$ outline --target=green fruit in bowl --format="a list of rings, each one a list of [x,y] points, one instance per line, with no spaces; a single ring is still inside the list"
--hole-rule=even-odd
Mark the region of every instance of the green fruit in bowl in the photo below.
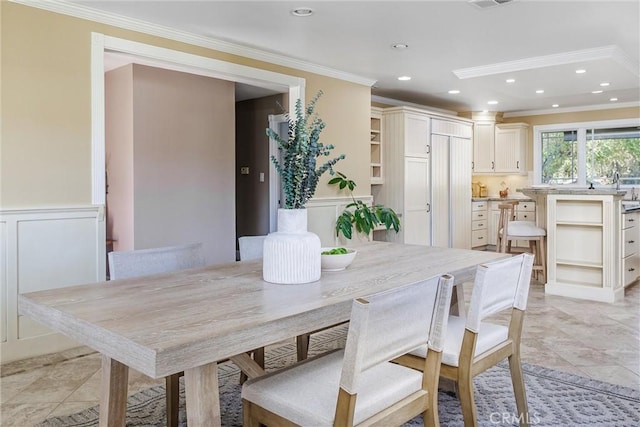
[[[339,248],[334,248],[330,250],[321,252],[322,255],[329,255],[346,254],[348,253],[347,249],[343,247],[337,247]]]

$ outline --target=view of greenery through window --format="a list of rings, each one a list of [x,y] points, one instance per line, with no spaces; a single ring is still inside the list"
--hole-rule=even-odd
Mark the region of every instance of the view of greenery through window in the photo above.
[[[578,175],[577,152],[577,131],[554,131],[554,132],[542,132],[542,183],[551,184],[573,184],[577,183]]]
[[[570,184],[576,184],[580,182],[579,177],[582,172],[586,178],[586,182],[596,185],[610,185],[614,183],[614,176],[616,172],[620,175],[620,185],[640,185],[640,130],[635,126],[625,128],[586,129],[586,141],[580,145],[578,130],[556,130],[541,133],[542,153],[542,183],[555,185]],[[579,158],[584,158],[587,164],[579,165]],[[584,156],[579,156],[579,150],[585,150]]]

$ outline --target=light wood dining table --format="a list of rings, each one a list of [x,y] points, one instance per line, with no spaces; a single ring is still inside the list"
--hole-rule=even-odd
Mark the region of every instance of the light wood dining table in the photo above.
[[[220,406],[218,390],[217,361],[231,359],[251,378],[265,373],[245,352],[348,320],[353,298],[415,282],[436,275],[448,273],[454,275],[455,283],[472,282],[477,265],[510,256],[491,252],[441,248],[380,242],[370,242],[352,246],[359,251],[354,261],[345,271],[323,272],[320,281],[299,285],[278,285],[262,281],[262,260],[243,261],[158,275],[96,283],[23,294],[19,296],[19,313],[32,318],[52,329],[102,353],[102,383],[100,407],[100,426],[125,426],[128,372],[130,367],[155,379],[185,371],[187,421],[190,426],[220,426]]]

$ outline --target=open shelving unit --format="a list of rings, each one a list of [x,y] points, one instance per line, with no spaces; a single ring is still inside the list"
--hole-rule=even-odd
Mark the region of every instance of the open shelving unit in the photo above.
[[[382,129],[382,109],[373,106],[371,110],[370,155],[370,177],[372,185],[384,184],[383,165],[383,152]]]
[[[547,202],[548,265],[548,281],[545,292],[551,294],[584,298],[601,301],[612,302],[620,297],[620,283],[616,260],[618,256],[617,219],[620,215],[613,196],[597,196],[549,195]]]

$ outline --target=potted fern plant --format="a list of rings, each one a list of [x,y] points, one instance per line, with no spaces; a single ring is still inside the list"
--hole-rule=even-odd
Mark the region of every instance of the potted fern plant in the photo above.
[[[321,269],[321,244],[318,236],[307,231],[307,213],[305,206],[308,200],[313,197],[321,175],[328,171],[333,174],[333,166],[340,160],[345,158],[344,154],[322,161],[324,157],[329,157],[334,146],[330,144],[324,145],[319,139],[322,131],[326,125],[315,112],[315,107],[323,91],[319,91],[304,110],[300,98],[295,103],[295,117],[288,117],[288,138],[282,138],[270,128],[266,129],[267,135],[277,142],[281,155],[279,159],[272,155],[271,160],[281,178],[284,195],[284,203],[282,208],[278,210],[278,232],[270,233],[265,239],[263,254],[263,277],[265,281],[283,284],[296,284],[312,282],[320,279]]]
[[[341,172],[336,172],[337,176],[329,180],[328,184],[338,186],[340,190],[348,190],[352,201],[345,206],[345,210],[340,214],[336,221],[336,236],[342,233],[345,238],[350,239],[353,237],[353,232],[354,226],[357,233],[361,233],[369,237],[371,231],[379,225],[384,225],[387,231],[393,228],[396,233],[400,230],[400,221],[398,216],[393,209],[384,206],[379,204],[371,206],[367,205],[361,200],[357,200],[353,195],[353,191],[357,184]]]

